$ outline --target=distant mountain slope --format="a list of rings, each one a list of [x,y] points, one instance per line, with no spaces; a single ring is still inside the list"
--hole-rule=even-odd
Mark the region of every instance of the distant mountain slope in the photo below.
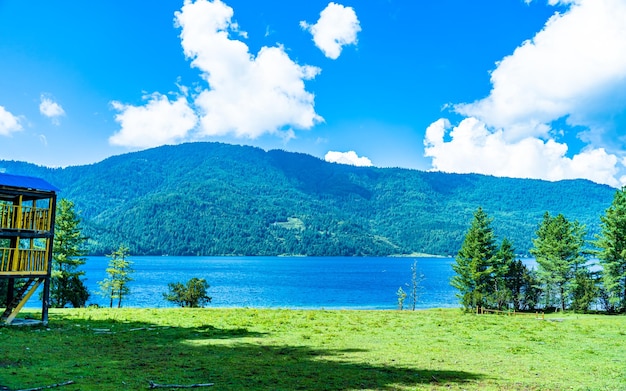
[[[456,254],[474,211],[481,205],[493,219],[496,235],[510,238],[519,253],[526,254],[532,245],[531,240],[544,212],[561,213],[586,225],[590,235],[598,232],[600,217],[612,201],[615,189],[583,180],[553,182],[419,171],[415,170],[348,166],[329,163],[308,155],[275,150],[267,152],[257,148],[214,143],[192,143],[163,147],[112,157],[92,165],[53,169],[20,162],[0,161],[0,169],[8,173],[42,177],[61,189],[60,196],[74,201],[84,221],[84,232],[90,236],[90,249],[93,254],[108,253],[122,243],[129,244],[133,254],[206,255],[387,255],[419,252],[446,255]]]

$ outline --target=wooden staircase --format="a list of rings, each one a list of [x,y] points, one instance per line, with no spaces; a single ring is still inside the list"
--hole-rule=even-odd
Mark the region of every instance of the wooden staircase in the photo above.
[[[44,278],[29,278],[14,294],[13,299],[8,304],[4,312],[0,317],[0,321],[4,322],[5,324],[10,325],[16,316],[44,280]]]

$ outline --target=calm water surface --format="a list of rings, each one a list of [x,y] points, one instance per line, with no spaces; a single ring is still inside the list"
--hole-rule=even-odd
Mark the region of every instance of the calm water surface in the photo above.
[[[208,293],[212,298],[211,307],[317,308],[336,309],[397,309],[397,291],[400,286],[409,294],[412,275],[411,266],[416,259],[418,272],[423,275],[417,308],[458,307],[454,289],[448,284],[453,274],[451,264],[455,261],[450,258],[396,258],[374,257],[147,257],[130,257],[135,271],[131,276],[135,279],[130,284],[131,293],[122,303],[124,307],[168,307],[173,305],[162,298],[169,282],[185,282],[193,277],[205,278],[210,286]],[[105,272],[109,259],[105,257],[89,257],[83,268],[86,273],[86,284],[91,294],[88,303],[108,306],[108,300],[98,295],[98,281],[105,279]],[[407,297],[405,307],[410,302]]]

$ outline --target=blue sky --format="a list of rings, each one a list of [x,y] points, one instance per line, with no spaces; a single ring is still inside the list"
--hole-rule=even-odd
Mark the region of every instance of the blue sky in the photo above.
[[[626,0],[453,0],[255,1],[65,1],[61,2],[0,0],[0,159],[26,161],[48,166],[91,164],[110,156],[167,144],[200,141],[215,141],[308,153],[330,161],[352,164],[549,179],[586,178],[616,187],[626,183],[626,70]]]

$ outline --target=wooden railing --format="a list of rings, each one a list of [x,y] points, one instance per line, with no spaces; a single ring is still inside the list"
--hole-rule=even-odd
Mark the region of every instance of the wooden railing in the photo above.
[[[26,249],[0,248],[0,274],[34,274],[39,275],[47,273],[47,263],[46,250],[34,249]]]
[[[38,231],[50,231],[50,210],[47,208],[38,208],[33,206],[29,206],[8,204],[0,204],[0,228],[5,229],[16,229]]]

